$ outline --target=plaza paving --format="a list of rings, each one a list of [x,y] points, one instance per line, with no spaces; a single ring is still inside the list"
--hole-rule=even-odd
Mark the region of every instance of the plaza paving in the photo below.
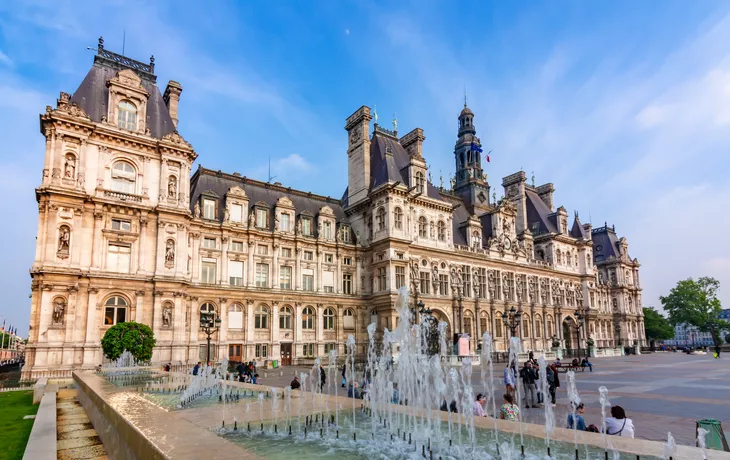
[[[598,388],[602,385],[608,387],[610,403],[622,405],[636,426],[636,438],[665,441],[670,430],[678,444],[695,445],[695,421],[704,418],[713,418],[721,421],[726,432],[730,431],[730,354],[716,361],[711,355],[688,355],[681,353],[657,353],[637,356],[594,359],[594,372],[576,373],[576,385],[582,400],[586,404],[585,423],[600,425],[601,418]],[[278,370],[260,370],[261,384],[284,387],[289,384],[295,373],[308,372],[312,368],[296,367],[286,367]],[[568,411],[567,374],[560,374],[561,387],[557,390],[556,425],[564,427]],[[544,424],[544,414],[542,409],[523,410],[525,421]],[[501,405],[503,364],[496,364],[494,368],[498,402]],[[476,392],[483,391],[479,367],[474,367],[473,384]],[[339,395],[344,396],[344,389],[340,388],[341,375],[339,370],[330,388]]]

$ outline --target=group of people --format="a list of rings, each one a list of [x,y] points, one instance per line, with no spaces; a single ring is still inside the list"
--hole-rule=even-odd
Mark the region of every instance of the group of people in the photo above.
[[[326,381],[327,376],[323,366],[320,365],[318,370],[319,376],[319,387],[320,391],[323,391]],[[295,376],[293,380],[291,381],[290,386],[292,390],[301,389],[301,383],[299,377]]]
[[[256,364],[253,360],[248,363],[239,363],[236,369],[239,374],[239,382],[246,383],[258,384],[259,375],[256,371]]]

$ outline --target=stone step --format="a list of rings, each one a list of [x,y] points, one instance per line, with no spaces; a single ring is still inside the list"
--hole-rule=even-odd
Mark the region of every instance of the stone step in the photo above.
[[[78,401],[76,389],[62,389],[57,393],[57,456],[58,460],[83,459],[102,460],[107,458],[104,447],[101,441],[89,420],[83,408]]]

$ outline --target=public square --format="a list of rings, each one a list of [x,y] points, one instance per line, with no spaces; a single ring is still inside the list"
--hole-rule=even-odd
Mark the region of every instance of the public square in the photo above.
[[[586,406],[585,416],[586,423],[600,425],[601,416],[598,389],[601,385],[608,387],[611,404],[623,406],[629,418],[633,419],[637,438],[666,442],[668,432],[672,433],[678,444],[696,445],[695,421],[699,419],[712,418],[722,422],[726,434],[730,428],[730,355],[718,360],[709,355],[689,355],[682,353],[657,352],[659,353],[593,359],[594,371],[576,372],[576,384],[582,400]],[[295,367],[260,372],[262,384],[283,387],[289,384],[295,374],[311,371],[309,367]],[[557,427],[565,427],[568,412],[567,375],[561,372],[555,411]],[[501,397],[504,390],[502,379],[504,364],[494,364],[497,403],[502,404]],[[523,409],[524,420],[531,423],[544,424],[544,413],[542,409]],[[480,367],[475,367],[472,377],[475,392],[482,391]],[[340,387],[341,376],[339,372],[332,387],[337,389],[338,395],[346,396],[345,389]]]

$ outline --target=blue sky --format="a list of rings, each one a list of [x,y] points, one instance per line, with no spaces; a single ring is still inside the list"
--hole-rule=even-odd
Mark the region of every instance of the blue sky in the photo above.
[[[645,306],[652,305],[680,279],[708,275],[720,279],[723,304],[730,308],[730,244],[725,236],[730,225],[730,158],[730,4],[723,2],[646,1],[446,2],[245,2],[27,1],[0,3],[0,123],[4,145],[0,152],[0,192],[6,197],[5,223],[0,229],[5,261],[0,266],[3,297],[0,314],[26,333],[29,315],[30,267],[33,260],[37,218],[34,190],[40,181],[45,145],[38,126],[38,114],[54,103],[60,90],[73,93],[90,67],[99,34],[104,36],[106,48],[120,53],[126,30],[125,55],[145,62],[154,53],[159,85],[173,79],[182,83],[179,132],[196,147],[201,165],[265,180],[270,156],[274,179],[296,188],[339,198],[347,184],[344,119],[362,105],[376,106],[383,125],[397,115],[401,134],[420,126],[426,133],[424,152],[436,184],[453,172],[453,147],[465,87],[480,138],[493,157],[485,169],[493,186],[521,167],[539,183],[554,182],[556,202],[598,226],[607,221],[629,240],[631,256],[640,260]]]

